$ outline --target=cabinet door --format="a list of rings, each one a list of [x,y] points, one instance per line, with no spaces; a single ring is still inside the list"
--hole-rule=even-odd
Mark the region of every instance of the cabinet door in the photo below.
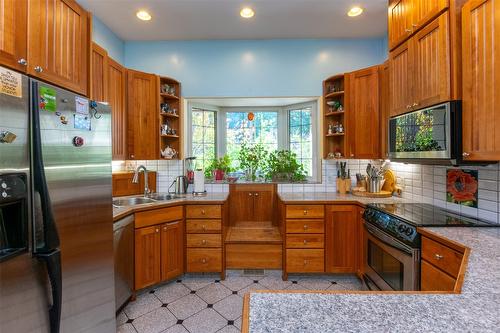
[[[22,71],[26,71],[27,59],[27,0],[0,0],[0,65],[8,67]]]
[[[158,145],[159,141],[159,128],[158,121],[159,113],[156,101],[158,97],[157,88],[157,80],[155,75],[131,70],[127,71],[128,84],[127,88],[128,100],[127,110],[128,118],[127,142],[129,159],[148,160],[158,159],[159,153]]]
[[[409,46],[409,40],[390,53],[389,81],[390,101],[390,105],[389,116],[396,116],[410,111],[412,96],[412,57]]]
[[[108,57],[108,86],[107,91],[108,95],[107,99],[111,107],[112,117],[112,156],[113,160],[123,160],[127,159],[126,147],[127,127],[126,97],[126,69],[112,59]]]
[[[361,159],[375,159],[380,157],[380,149],[379,145],[380,137],[380,128],[379,123],[380,119],[379,104],[379,66],[375,66],[364,69],[349,74],[350,78],[349,105],[349,113],[350,117],[348,125],[348,132],[352,133],[348,138],[350,150],[350,157]]]
[[[423,26],[436,17],[443,11],[449,7],[449,0],[431,0],[433,1],[425,0],[413,0],[412,11],[412,30],[418,29]]]
[[[415,82],[412,106],[414,109],[418,109],[436,104],[442,102],[449,101],[451,97],[450,56],[449,21],[449,14],[446,12],[440,16],[418,32],[412,37],[411,41],[414,54],[413,56],[414,62],[413,78]]]
[[[160,226],[154,226],[137,229],[135,231],[135,289],[138,290],[159,283],[161,276],[160,266],[161,254],[161,241]]]
[[[500,161],[500,133],[498,129],[500,125],[500,73],[500,0],[470,0],[462,9],[463,67],[463,141],[464,159],[474,161]]]
[[[391,50],[395,48],[410,36],[412,32],[412,19],[411,15],[412,11],[412,0],[392,0],[389,6],[388,17],[389,50]]]
[[[183,241],[184,236],[183,229],[183,225],[182,221],[177,221],[162,225],[161,242],[161,280],[163,281],[171,279],[183,274],[183,248],[184,250]]]
[[[233,223],[254,221],[254,191],[238,190],[233,191],[230,195],[231,204],[230,207],[230,212],[232,224]]]
[[[389,114],[390,102],[389,79],[389,62],[387,61],[382,65],[380,66],[379,73],[379,82],[380,98],[379,102],[380,108],[380,150],[381,148],[380,156],[384,159],[389,158],[388,151],[388,128]]]
[[[274,191],[259,191],[254,193],[254,212],[253,221],[264,222],[271,222],[274,220],[275,210],[274,201],[275,203],[274,196]]]
[[[441,270],[424,260],[421,260],[421,291],[447,291],[451,292],[455,289],[456,281],[455,279]]]
[[[355,273],[357,269],[357,252],[358,236],[357,232],[358,228],[357,213],[357,206],[353,205],[333,205],[327,207],[325,256],[326,268],[326,272],[335,273]]]
[[[90,98],[95,101],[108,102],[108,58],[107,51],[95,43],[92,43],[91,57],[91,61],[90,68],[91,66],[90,94]]]
[[[28,73],[43,80],[87,96],[88,68],[88,58],[90,43],[90,36],[88,22],[88,13],[84,10],[73,0],[30,0],[28,15]]]

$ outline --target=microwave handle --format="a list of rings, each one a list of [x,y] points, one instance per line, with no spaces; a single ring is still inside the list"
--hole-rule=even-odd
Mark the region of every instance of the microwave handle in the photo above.
[[[365,229],[365,230],[378,239],[388,246],[404,252],[410,255],[413,255],[413,249],[412,249],[401,242],[390,236],[376,229],[367,223],[366,222],[364,223]]]

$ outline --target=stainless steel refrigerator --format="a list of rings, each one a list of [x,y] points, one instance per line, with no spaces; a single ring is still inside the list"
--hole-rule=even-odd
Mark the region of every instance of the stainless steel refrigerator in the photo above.
[[[0,67],[0,332],[100,332],[116,332],[113,268],[113,237],[111,171],[111,110],[104,104],[96,103],[75,94]]]

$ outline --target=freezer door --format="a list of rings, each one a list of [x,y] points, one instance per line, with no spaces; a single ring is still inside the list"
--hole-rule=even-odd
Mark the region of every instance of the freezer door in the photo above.
[[[54,219],[60,245],[62,276],[62,299],[61,332],[115,332],[115,305],[113,275],[113,235],[111,173],[111,117],[109,108],[99,103],[93,109],[88,100],[72,93],[37,81],[33,81],[32,88],[34,106],[32,112],[37,113],[41,143],[41,156],[50,205],[50,212]],[[50,250],[50,239],[44,238],[43,231],[35,236],[36,246],[40,249]],[[43,210],[43,199],[39,206],[35,205],[35,211]],[[38,218],[35,224],[39,227],[41,222]]]
[[[18,333],[33,332],[49,332],[48,307],[49,299],[47,293],[47,276],[44,265],[32,257],[30,250],[22,254],[0,263],[0,332],[14,332]],[[0,89],[0,174],[13,173],[25,173],[28,187],[30,187],[29,128],[29,82],[27,77],[13,71],[0,67],[0,74],[2,82],[2,89]],[[31,222],[31,212],[27,212],[29,222]],[[19,89],[15,89],[19,81]],[[10,87],[3,87],[6,83]]]

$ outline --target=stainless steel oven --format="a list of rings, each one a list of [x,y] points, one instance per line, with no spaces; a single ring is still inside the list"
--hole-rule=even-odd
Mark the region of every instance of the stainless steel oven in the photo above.
[[[370,290],[379,290],[412,291],[419,290],[420,268],[420,249],[410,246],[406,244],[366,221],[364,223],[364,246],[365,252],[364,261],[364,274],[363,279],[366,288]]]
[[[462,138],[461,131],[461,105],[459,101],[453,101],[414,111],[398,116],[390,118],[389,123],[389,159],[413,160],[438,161],[456,164],[461,161],[462,147],[461,142]]]

